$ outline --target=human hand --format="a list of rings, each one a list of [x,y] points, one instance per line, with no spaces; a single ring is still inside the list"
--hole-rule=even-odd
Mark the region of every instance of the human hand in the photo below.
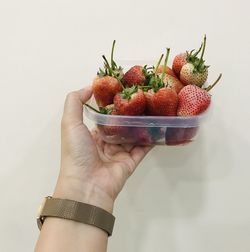
[[[104,143],[100,138],[97,129],[90,132],[83,122],[83,106],[91,96],[92,92],[90,88],[86,88],[81,90],[70,93],[66,98],[61,130],[61,169],[56,188],[53,196],[75,200],[94,205],[102,208],[112,213],[114,201],[124,185],[129,176],[133,173],[136,167],[146,154],[150,151],[151,147],[147,147],[127,145],[117,145]]]

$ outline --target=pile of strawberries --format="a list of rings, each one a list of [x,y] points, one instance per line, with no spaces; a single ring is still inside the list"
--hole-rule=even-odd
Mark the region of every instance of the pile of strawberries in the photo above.
[[[194,116],[203,112],[209,107],[211,100],[211,95],[207,92],[212,89],[221,78],[221,73],[214,84],[204,87],[208,77],[208,66],[205,65],[204,54],[206,46],[206,35],[199,49],[184,53],[179,54],[173,59],[172,69],[167,66],[170,51],[167,47],[165,58],[163,53],[155,66],[143,66],[137,65],[132,67],[125,73],[123,73],[123,68],[117,65],[114,59],[114,54],[115,40],[113,43],[110,63],[103,54],[104,63],[104,67],[99,69],[97,76],[94,80],[92,85],[94,97],[99,108],[99,113],[115,115],[142,116]],[[113,133],[117,131],[119,127],[106,128],[106,133]]]

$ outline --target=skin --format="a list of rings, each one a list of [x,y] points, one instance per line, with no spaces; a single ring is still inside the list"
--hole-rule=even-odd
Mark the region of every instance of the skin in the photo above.
[[[61,125],[61,167],[56,186],[52,197],[74,200],[94,205],[102,208],[111,213],[113,212],[114,202],[126,181],[133,172],[145,155],[150,151],[151,147],[145,147],[126,145],[116,145],[104,143],[96,130],[90,132],[83,122],[83,104],[92,96],[92,91],[89,87],[81,90],[70,93],[67,97],[65,103],[64,112]],[[49,217],[45,221],[36,245],[35,252],[60,252],[64,251],[71,252],[85,251],[98,252],[103,252],[107,250],[107,246],[108,236],[106,232],[93,226],[62,219]]]

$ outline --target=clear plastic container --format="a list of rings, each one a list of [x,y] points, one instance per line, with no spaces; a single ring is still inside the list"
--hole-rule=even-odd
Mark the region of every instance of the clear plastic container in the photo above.
[[[97,127],[103,140],[108,143],[117,144],[124,144],[126,143],[138,145],[169,145],[171,146],[188,144],[194,140],[203,121],[207,116],[208,112],[205,112],[197,116],[186,117],[168,116],[131,116],[107,115],[98,113],[86,107],[85,108],[85,114]],[[92,101],[90,106],[97,107],[93,101]]]
[[[197,116],[188,117],[166,116],[131,116],[107,115],[98,113],[86,107],[85,108],[85,115],[94,123],[95,123],[100,132],[102,138],[105,142],[115,144],[123,144],[127,143],[137,145],[168,145],[172,146],[179,145],[184,145],[193,141],[197,135],[199,128],[203,121],[207,116],[208,112],[205,112]],[[124,68],[124,72],[134,65],[154,65],[154,60],[122,60],[117,63]],[[97,108],[96,102],[92,98],[90,105]]]

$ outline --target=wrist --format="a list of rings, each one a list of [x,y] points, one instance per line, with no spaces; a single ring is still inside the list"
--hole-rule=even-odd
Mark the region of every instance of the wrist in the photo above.
[[[72,178],[65,178],[59,177],[52,197],[59,198],[73,200],[85,203],[99,207],[111,213],[113,212],[114,200],[100,188],[96,185],[92,183],[80,181],[76,179]]]

